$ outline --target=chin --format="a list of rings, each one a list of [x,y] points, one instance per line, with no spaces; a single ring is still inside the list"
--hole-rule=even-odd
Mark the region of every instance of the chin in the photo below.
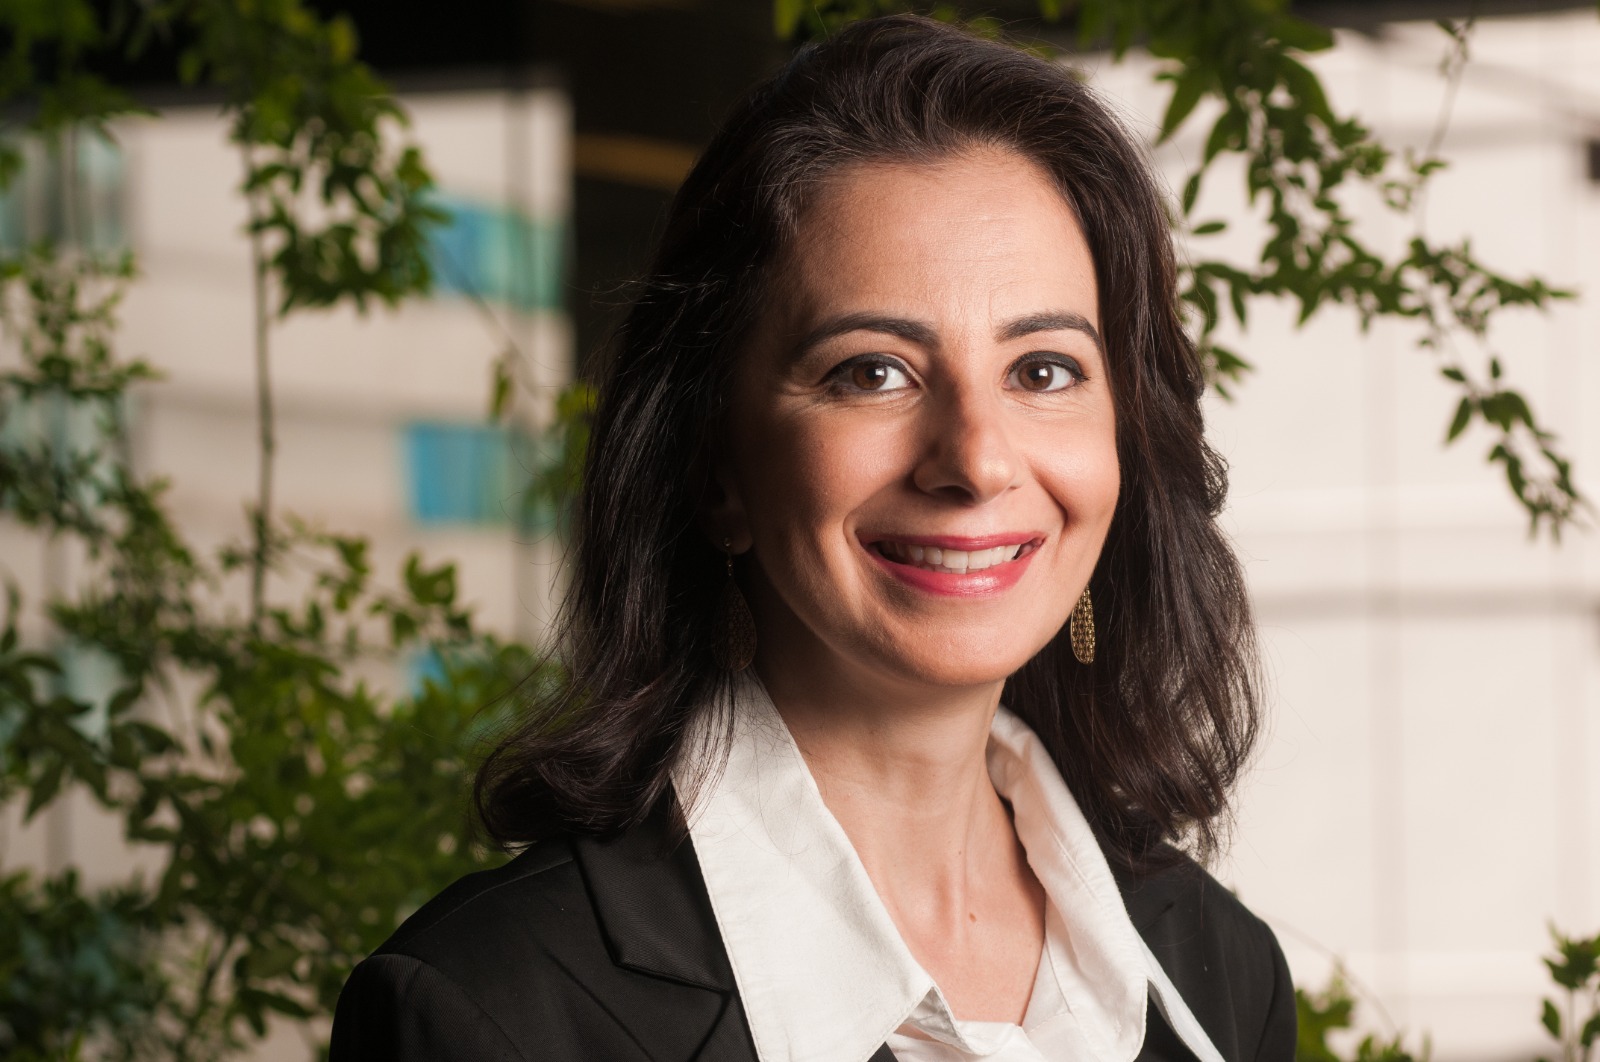
[[[874,654],[883,667],[905,680],[930,687],[951,688],[971,688],[1002,683],[1030,660],[1038,649],[1020,652],[1014,643],[991,647],[981,641],[969,639],[958,645],[923,643],[913,648],[902,645],[878,645]]]

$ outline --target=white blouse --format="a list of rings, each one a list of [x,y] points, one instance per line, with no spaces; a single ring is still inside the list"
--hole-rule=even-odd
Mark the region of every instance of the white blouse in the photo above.
[[[987,766],[997,791],[1010,803],[1017,835],[1046,894],[1046,941],[1023,1023],[961,1021],[906,946],[847,837],[825,804],[799,751],[759,680],[746,676],[737,691],[731,748],[725,767],[692,796],[690,834],[761,1062],[864,1062],[886,1042],[899,1062],[1079,1062],[1133,1062],[1143,1045],[1147,1001],[1153,997],[1173,1029],[1202,1062],[1222,1060],[1131,923],[1099,844],[1037,736],[1002,706],[991,727]]]

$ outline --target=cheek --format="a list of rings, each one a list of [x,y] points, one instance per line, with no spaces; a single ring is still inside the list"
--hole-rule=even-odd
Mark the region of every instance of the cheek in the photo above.
[[[1108,442],[1097,460],[1083,468],[1082,488],[1089,508],[1104,523],[1108,523],[1115,509],[1120,492],[1120,466],[1114,442]]]
[[[1103,535],[1114,513],[1120,490],[1120,468],[1114,435],[1108,430],[1092,440],[1080,440],[1074,445],[1055,449],[1044,471],[1050,490],[1066,513],[1071,525],[1082,531]]]
[[[766,418],[762,429],[738,433],[735,467],[750,524],[759,539],[812,538],[840,530],[844,519],[893,482],[904,463],[900,441],[882,425],[844,416],[798,415]]]

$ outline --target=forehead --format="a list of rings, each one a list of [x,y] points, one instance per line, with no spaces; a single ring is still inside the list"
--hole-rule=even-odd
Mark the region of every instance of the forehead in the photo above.
[[[852,164],[833,172],[810,198],[775,269],[770,289],[779,304],[767,308],[788,318],[807,318],[825,303],[826,308],[890,309],[1001,316],[1044,309],[1070,308],[1097,323],[1097,286],[1092,256],[1071,205],[1048,173],[1031,161],[1003,149],[982,149],[930,162],[876,162]]]

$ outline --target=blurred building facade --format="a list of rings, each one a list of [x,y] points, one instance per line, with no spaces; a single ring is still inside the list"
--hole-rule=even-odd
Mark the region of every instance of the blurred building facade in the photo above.
[[[1440,1062],[1526,1058],[1545,1049],[1537,1022],[1550,921],[1572,932],[1600,932],[1600,555],[1591,530],[1569,534],[1560,546],[1533,540],[1475,431],[1442,447],[1452,394],[1407,327],[1383,324],[1363,333],[1353,315],[1334,307],[1297,330],[1290,307],[1256,306],[1249,331],[1229,342],[1259,366],[1231,403],[1213,402],[1210,431],[1234,469],[1227,523],[1245,559],[1261,625],[1273,725],[1243,792],[1233,846],[1217,873],[1278,931],[1301,984],[1322,985],[1338,955],[1365,996],[1363,1024],[1430,1033]],[[413,548],[460,563],[463,594],[490,628],[535,639],[550,615],[559,550],[551,534],[521,509],[516,440],[485,426],[493,361],[514,348],[535,394],[549,395],[571,376],[604,326],[603,284],[638,268],[654,217],[719,107],[710,88],[681,128],[586,116],[577,87],[598,74],[480,83],[461,77],[412,86],[404,98],[453,220],[435,242],[438,294],[399,311],[311,313],[291,321],[273,340],[280,429],[279,506],[331,529],[369,534],[380,573]],[[1546,314],[1507,314],[1492,336],[1495,350],[1573,455],[1581,487],[1600,496],[1600,224],[1600,18],[1584,10],[1481,20],[1441,148],[1451,167],[1436,179],[1423,221],[1437,239],[1469,234],[1482,259],[1506,273],[1537,273],[1583,296]],[[201,547],[241,537],[255,473],[248,267],[236,160],[214,108],[175,105],[157,121],[128,121],[89,167],[108,236],[135,249],[143,272],[123,309],[122,351],[150,359],[168,378],[144,390],[134,419],[140,467],[172,478],[174,512]],[[1337,108],[1357,114],[1389,145],[1422,147],[1439,127],[1445,36],[1423,22],[1368,26],[1313,62]],[[93,879],[124,869],[109,826],[75,805],[24,832],[9,824],[8,860],[81,864]],[[1166,97],[1148,61],[1071,56],[1144,134],[1153,134]],[[1195,216],[1235,220],[1217,246],[1246,257],[1254,247],[1241,172],[1213,176]],[[1399,248],[1412,224],[1371,203],[1357,209],[1378,244]],[[1202,145],[1181,138],[1155,154],[1175,188]],[[277,1036],[264,1057],[306,1057],[298,1036]],[[758,54],[717,82],[744,83],[768,60]],[[39,215],[37,204],[0,217],[0,234]],[[9,567],[30,545],[0,527]]]

